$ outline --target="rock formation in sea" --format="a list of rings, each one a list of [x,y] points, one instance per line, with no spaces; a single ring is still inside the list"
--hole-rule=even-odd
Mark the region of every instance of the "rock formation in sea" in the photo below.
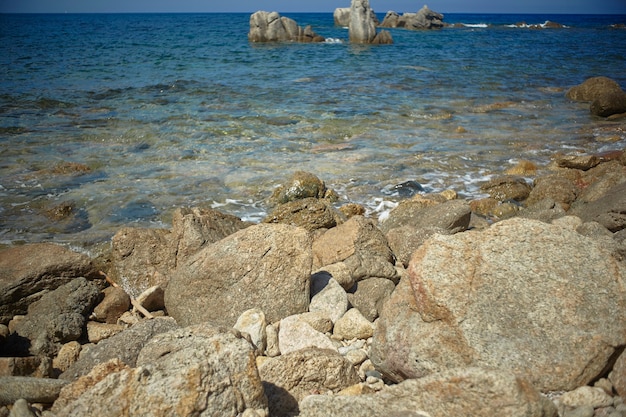
[[[439,29],[444,27],[444,16],[441,14],[433,11],[425,5],[416,13],[405,13],[401,15],[394,11],[388,11],[380,26],[388,28],[404,28],[413,30],[432,29]]]
[[[626,93],[616,81],[606,77],[593,77],[584,81],[583,83],[568,90],[566,96],[572,100],[579,101],[590,102],[590,113],[596,116],[605,117],[626,113]]]
[[[386,31],[376,32],[377,22],[373,17],[373,13],[368,0],[352,0],[350,9],[349,32],[349,38],[351,43],[368,44],[392,44],[393,40],[390,33]]]
[[[248,35],[249,42],[302,42],[306,43],[315,42],[324,42],[325,38],[315,33],[310,26],[303,28],[299,26],[293,19],[281,16],[276,12],[256,11],[250,18],[250,29]]]

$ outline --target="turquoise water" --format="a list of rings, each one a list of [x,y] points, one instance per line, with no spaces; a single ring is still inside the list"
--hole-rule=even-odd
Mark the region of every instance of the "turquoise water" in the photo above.
[[[444,21],[467,26],[434,31],[391,30],[395,44],[375,47],[349,44],[347,29],[333,26],[332,13],[287,15],[302,25],[311,24],[316,32],[330,39],[324,44],[250,44],[247,39],[249,14],[0,15],[0,242],[55,241],[87,246],[107,239],[122,226],[167,227],[172,210],[181,206],[211,206],[256,222],[269,210],[266,201],[272,190],[296,170],[312,171],[341,195],[341,202],[362,202],[374,217],[400,200],[392,186],[411,179],[418,182],[429,192],[452,188],[466,198],[480,197],[479,183],[526,158],[544,167],[555,152],[593,152],[626,148],[625,122],[595,119],[589,115],[588,104],[569,102],[564,96],[566,89],[596,75],[610,76],[626,88],[626,30],[611,28],[612,24],[626,23],[626,16],[447,15]],[[550,19],[568,27],[542,30],[509,27],[516,22],[542,23]],[[62,203],[71,207],[71,215],[59,221],[49,214]],[[70,163],[81,164],[79,172],[69,173],[57,167]]]

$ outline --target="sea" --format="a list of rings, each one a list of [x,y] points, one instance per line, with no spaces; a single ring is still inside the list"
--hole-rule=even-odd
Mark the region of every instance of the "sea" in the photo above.
[[[213,208],[258,223],[270,212],[270,194],[298,170],[315,174],[340,196],[337,206],[350,202],[364,205],[368,216],[379,218],[412,193],[429,194],[451,189],[467,200],[484,197],[480,185],[525,160],[544,170],[555,155],[597,153],[626,148],[626,121],[591,117],[588,103],[572,102],[565,97],[566,90],[592,76],[609,76],[626,89],[626,15],[533,15],[445,14],[444,21],[455,26],[433,31],[390,30],[395,43],[377,46],[349,44],[347,28],[334,25],[333,13],[282,14],[326,37],[325,43],[249,43],[249,14],[0,14],[0,245],[53,241],[89,251],[107,242],[122,226],[170,228],[172,212],[181,206]],[[546,21],[557,22],[564,27],[547,28]]]

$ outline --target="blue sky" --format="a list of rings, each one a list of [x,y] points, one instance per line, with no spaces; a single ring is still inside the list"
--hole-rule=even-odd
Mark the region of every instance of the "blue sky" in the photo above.
[[[71,13],[100,12],[253,12],[259,10],[286,12],[331,12],[338,7],[348,7],[351,0],[319,0],[311,2],[300,0],[230,0],[226,1],[210,0],[6,0],[0,0],[0,12]],[[381,13],[391,10],[402,12],[416,12],[425,2],[433,10],[443,13],[467,12],[480,13],[575,13],[588,14],[593,13],[626,14],[626,0],[449,0],[426,0],[422,2],[411,0],[370,0],[370,4],[376,12]]]

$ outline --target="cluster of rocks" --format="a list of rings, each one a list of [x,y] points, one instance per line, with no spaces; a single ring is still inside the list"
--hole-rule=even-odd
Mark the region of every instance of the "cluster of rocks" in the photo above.
[[[252,224],[212,209],[178,208],[168,229],[123,228],[112,238],[110,250],[96,258],[51,243],[31,244],[0,250],[0,416],[150,415],[155,416],[219,415],[240,416],[366,416],[382,414],[421,416],[626,416],[626,151],[592,155],[556,155],[546,174],[537,177],[537,167],[527,161],[482,185],[487,198],[466,202],[450,190],[436,194],[417,194],[399,203],[385,219],[368,218],[362,205],[346,204],[336,209],[337,195],[312,173],[296,172],[270,197],[274,207],[262,223]]]
[[[443,21],[444,17],[442,14],[433,11],[425,5],[416,13],[405,13],[401,15],[394,11],[388,11],[380,27],[391,28],[404,28],[412,30],[437,29],[442,29],[445,25]]]
[[[324,42],[325,38],[315,33],[311,26],[301,27],[292,19],[282,16],[276,12],[256,11],[250,18],[250,29],[248,35],[249,42],[287,42],[287,41],[308,43],[315,42]]]

